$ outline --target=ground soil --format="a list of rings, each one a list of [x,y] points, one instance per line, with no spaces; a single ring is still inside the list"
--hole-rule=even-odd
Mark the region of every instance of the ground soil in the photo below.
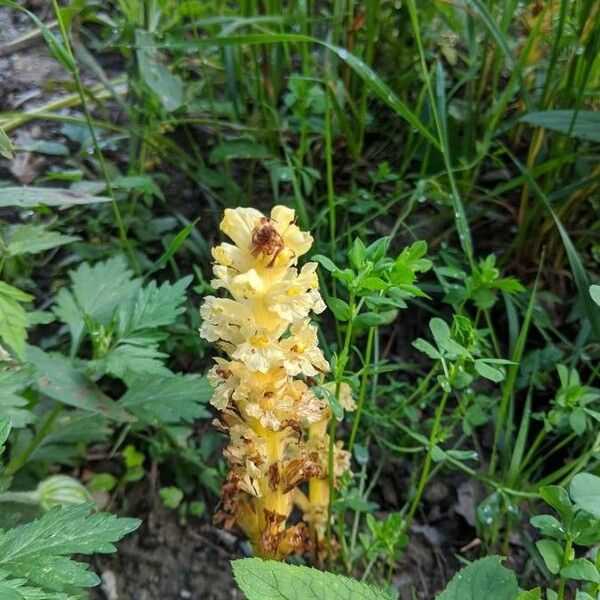
[[[120,543],[118,554],[93,558],[92,568],[101,576],[102,586],[93,591],[92,600],[235,600],[244,598],[234,584],[231,572],[230,560],[241,556],[239,552],[227,550],[227,541],[234,543],[235,539],[220,538],[219,533],[206,523],[197,522],[186,525],[179,525],[176,514],[157,506],[150,514],[138,514],[144,520],[139,530]]]

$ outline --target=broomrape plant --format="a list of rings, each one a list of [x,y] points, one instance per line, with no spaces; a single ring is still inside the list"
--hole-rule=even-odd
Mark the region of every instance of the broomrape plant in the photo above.
[[[310,312],[321,313],[326,308],[318,289],[317,264],[311,261],[298,270],[297,261],[312,245],[312,236],[297,227],[293,209],[275,205],[269,218],[252,208],[226,209],[220,228],[234,243],[224,243],[211,250],[215,261],[213,287],[226,289],[233,299],[206,296],[200,310],[203,321],[200,332],[203,338],[218,345],[229,358],[216,358],[208,377],[215,390],[211,402],[222,413],[215,424],[229,435],[229,444],[224,452],[231,468],[221,494],[221,503],[214,520],[228,528],[237,524],[248,537],[257,556],[279,560],[290,554],[311,551],[317,554],[324,550],[324,536],[327,526],[330,476],[334,481],[349,469],[350,457],[338,441],[333,447],[333,473],[329,473],[329,439],[327,427],[332,415],[329,406],[311,389],[330,368],[318,345],[317,329],[310,321]],[[295,503],[303,513],[304,522],[287,524]],[[341,402],[351,409],[352,399],[347,390],[337,389]],[[306,492],[298,488],[307,481]]]

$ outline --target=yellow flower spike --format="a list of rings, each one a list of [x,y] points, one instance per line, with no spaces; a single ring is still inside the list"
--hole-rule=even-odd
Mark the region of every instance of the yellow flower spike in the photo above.
[[[329,407],[311,391],[312,378],[327,373],[329,366],[318,346],[317,330],[310,322],[310,313],[320,313],[326,308],[318,290],[317,263],[307,263],[298,271],[297,261],[311,246],[313,237],[297,228],[293,209],[276,205],[268,218],[254,208],[226,209],[220,228],[234,243],[225,242],[211,250],[215,260],[213,288],[226,290],[232,298],[206,297],[200,309],[203,321],[200,331],[202,337],[218,345],[229,358],[217,358],[207,378],[215,390],[211,402],[221,413],[215,425],[230,436],[224,454],[231,469],[222,491],[220,508],[214,519],[226,527],[239,526],[249,538],[257,556],[279,560],[291,553],[303,553],[322,540],[328,497],[313,490],[327,489],[327,458]],[[295,498],[303,498],[304,523],[288,524]],[[336,466],[344,452],[336,447]],[[298,487],[304,486],[308,496]]]

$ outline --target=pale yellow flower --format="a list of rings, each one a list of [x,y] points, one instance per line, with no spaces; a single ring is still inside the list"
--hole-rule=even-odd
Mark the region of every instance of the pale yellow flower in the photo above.
[[[289,337],[285,338],[280,344],[282,348],[286,353],[283,365],[287,373],[292,376],[303,375],[311,377],[329,371],[329,365],[318,346],[317,331],[316,327],[309,322],[308,318],[292,325]]]
[[[313,237],[297,228],[293,209],[276,205],[268,218],[253,208],[226,209],[220,228],[231,240],[212,249],[215,258],[213,288],[226,290],[232,298],[206,297],[201,308],[201,336],[219,346],[229,358],[217,358],[207,377],[214,390],[211,402],[221,413],[215,425],[230,436],[224,455],[231,468],[221,494],[221,503],[214,520],[230,528],[235,522],[247,534],[258,556],[279,560],[293,552],[303,553],[309,546],[308,527],[303,522],[289,527],[287,522],[292,510],[294,489],[304,501],[305,518],[321,540],[328,496],[328,443],[327,426],[332,414],[327,402],[317,397],[311,387],[330,367],[318,346],[317,328],[310,322],[310,313],[321,313],[326,308],[318,289],[317,263],[308,263],[298,270],[297,261],[311,246]],[[335,478],[349,468],[349,456],[337,442],[334,447]],[[309,497],[297,490],[298,486],[308,487]],[[349,393],[344,387],[341,392],[345,398]]]
[[[281,318],[291,322],[300,319],[304,319],[312,311],[318,314],[324,311],[326,307],[318,290],[318,279],[316,273],[317,263],[307,263],[301,270],[299,275],[295,267],[289,270],[285,277],[271,287],[266,302],[269,309],[277,314]]]

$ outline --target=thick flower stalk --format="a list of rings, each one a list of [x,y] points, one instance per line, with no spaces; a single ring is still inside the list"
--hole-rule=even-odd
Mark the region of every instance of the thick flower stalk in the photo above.
[[[230,465],[230,471],[221,494],[221,504],[215,520],[230,528],[236,523],[249,538],[256,555],[279,560],[291,553],[302,553],[321,539],[326,520],[327,488],[328,404],[316,396],[311,387],[330,368],[318,346],[316,327],[308,319],[311,312],[319,313],[326,309],[318,290],[317,263],[307,263],[299,271],[296,267],[298,258],[307,252],[312,243],[312,237],[298,228],[294,221],[294,210],[276,205],[268,218],[253,208],[226,209],[220,228],[233,241],[213,248],[215,278],[212,283],[215,289],[224,288],[232,298],[206,297],[200,309],[202,319],[201,336],[219,346],[228,358],[216,358],[208,377],[215,390],[211,402],[221,413],[216,425],[229,435],[229,443],[224,453]],[[338,474],[350,464],[348,454],[336,445],[335,460]],[[303,512],[306,523],[288,524],[295,500]],[[306,482],[308,495],[298,488]]]

